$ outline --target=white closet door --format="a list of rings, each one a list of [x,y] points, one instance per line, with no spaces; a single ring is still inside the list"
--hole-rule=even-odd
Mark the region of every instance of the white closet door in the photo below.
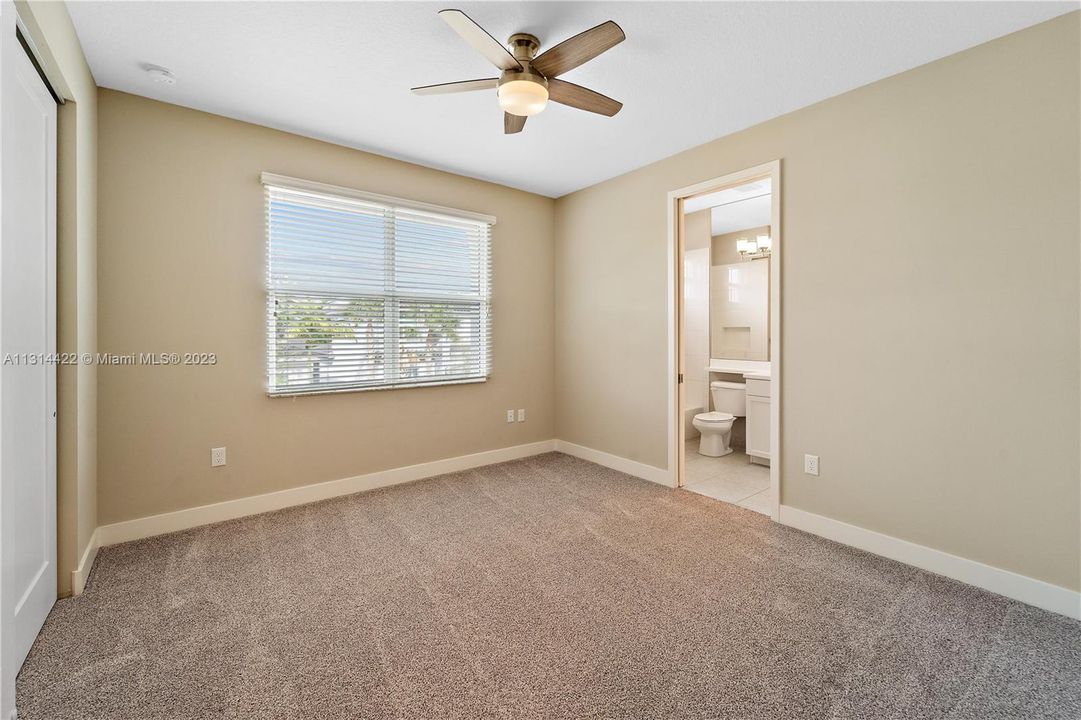
[[[0,360],[0,518],[0,669],[4,689],[1,710],[6,718],[13,703],[13,681],[56,598],[56,365],[47,362],[56,349],[56,104],[14,34],[12,6],[5,2],[0,61]]]

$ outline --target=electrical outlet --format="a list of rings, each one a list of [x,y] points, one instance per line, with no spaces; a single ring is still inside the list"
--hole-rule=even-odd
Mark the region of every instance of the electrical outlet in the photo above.
[[[804,471],[807,474],[815,476],[819,476],[819,457],[816,455],[805,454]]]
[[[211,448],[211,467],[217,467],[226,465],[226,447]]]
[[[506,412],[506,422],[511,423],[515,422],[515,411],[512,409],[508,409]]]
[[[517,422],[525,422],[526,418],[526,411],[523,407],[522,409],[518,409],[517,414]]]

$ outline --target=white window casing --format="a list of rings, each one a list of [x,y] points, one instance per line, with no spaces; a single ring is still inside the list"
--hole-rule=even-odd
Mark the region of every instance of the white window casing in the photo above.
[[[274,396],[411,387],[486,381],[491,371],[491,233],[494,217],[265,173],[261,174],[265,192],[267,259],[267,393]]]

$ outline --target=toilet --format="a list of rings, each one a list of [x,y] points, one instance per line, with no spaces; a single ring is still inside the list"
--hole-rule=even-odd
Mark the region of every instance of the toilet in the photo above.
[[[746,384],[740,382],[714,381],[709,384],[715,410],[695,415],[691,424],[700,432],[701,437],[698,452],[703,455],[713,457],[722,457],[732,452],[730,445],[731,431],[735,419],[746,415]]]

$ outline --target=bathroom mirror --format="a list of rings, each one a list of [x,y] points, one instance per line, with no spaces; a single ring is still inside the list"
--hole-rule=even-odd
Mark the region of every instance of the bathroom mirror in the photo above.
[[[743,258],[735,249],[738,243],[760,243],[762,238],[768,237],[769,227],[765,226],[742,232],[728,233],[713,237],[710,272],[710,356],[715,358],[766,361],[770,360],[769,309],[770,257],[752,245],[753,252],[744,252]]]
[[[768,180],[732,189],[729,196],[710,208],[711,231],[710,252],[710,353],[711,358],[762,361],[770,361],[770,267],[772,250],[771,215],[772,192]]]
[[[684,242],[685,332],[686,360],[696,364],[707,358],[766,362],[770,361],[770,269],[772,250],[772,182],[766,178],[694,198],[685,204],[683,238]]]

